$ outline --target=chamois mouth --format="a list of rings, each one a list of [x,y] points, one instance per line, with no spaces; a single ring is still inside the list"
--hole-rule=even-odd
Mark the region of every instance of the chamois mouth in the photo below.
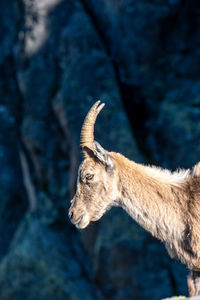
[[[90,221],[87,215],[88,214],[82,214],[84,215],[80,216],[74,224],[76,227],[76,228],[80,229],[84,229],[85,228],[89,225]]]
[[[87,212],[83,212],[77,219],[76,214],[73,209],[69,209],[69,211],[68,215],[70,220],[72,224],[76,226],[78,229],[82,229],[86,228],[89,224],[90,223],[90,219],[88,214]]]
[[[84,215],[80,216],[74,223],[73,221],[74,225],[78,225],[80,223],[83,216]]]

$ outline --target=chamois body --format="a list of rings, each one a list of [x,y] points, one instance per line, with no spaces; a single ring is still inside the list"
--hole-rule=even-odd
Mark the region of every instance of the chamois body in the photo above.
[[[156,168],[142,165],[129,160],[121,154],[115,153],[109,153],[115,163],[118,183],[118,204],[125,209],[128,214],[144,228],[157,238],[163,241],[171,257],[178,258],[191,269],[200,271],[200,177],[191,177],[189,171],[182,172],[181,177],[179,172],[165,175],[165,170],[157,169]]]
[[[174,172],[160,168],[142,165],[129,160],[121,154],[113,152],[109,152],[102,148],[94,139],[93,131],[96,118],[98,114],[104,105],[98,101],[93,106],[88,113],[85,119],[81,132],[81,145],[84,157],[83,161],[79,168],[76,193],[71,202],[71,206],[69,210],[69,216],[72,222],[78,228],[82,229],[88,226],[91,221],[96,221],[101,218],[104,213],[113,206],[121,206],[129,215],[154,236],[162,241],[165,245],[171,257],[177,258],[183,263],[187,265],[191,271],[188,281],[189,292],[191,296],[200,295],[200,162],[191,170],[181,170]]]

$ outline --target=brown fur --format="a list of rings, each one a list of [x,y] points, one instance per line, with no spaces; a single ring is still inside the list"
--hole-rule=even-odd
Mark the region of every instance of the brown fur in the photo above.
[[[96,221],[112,206],[120,206],[126,210],[129,215],[154,236],[163,241],[170,255],[178,259],[189,267],[193,271],[193,275],[188,278],[188,283],[191,295],[200,295],[200,280],[198,276],[200,273],[200,177],[199,164],[193,168],[191,172],[187,171],[174,173],[139,164],[129,160],[121,154],[113,152],[107,152],[102,148],[98,148],[99,153],[91,155],[91,157],[84,160],[79,169],[79,173],[77,183],[77,190],[72,202],[69,213],[72,222],[79,228],[85,228],[92,221]],[[85,178],[90,175],[94,176],[89,181]]]
[[[200,272],[196,271],[191,271],[190,274],[187,279],[188,285],[189,293],[191,297],[193,296],[200,295]]]

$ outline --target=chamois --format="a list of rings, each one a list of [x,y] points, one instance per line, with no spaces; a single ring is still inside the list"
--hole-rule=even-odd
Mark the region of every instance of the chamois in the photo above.
[[[82,126],[80,143],[84,158],[78,170],[77,189],[74,197],[71,201],[71,206],[69,210],[69,217],[72,223],[78,228],[82,229],[88,226],[89,222],[99,220],[105,212],[113,206],[120,206],[134,219],[144,228],[157,238],[164,242],[170,256],[179,259],[182,263],[186,264],[191,271],[188,277],[188,286],[190,296],[200,295],[200,175],[200,163],[195,166],[192,170],[181,170],[174,172],[156,167],[142,165],[128,159],[121,154],[104,150],[94,139],[94,126],[97,116],[105,104],[97,101],[92,107],[88,113]]]

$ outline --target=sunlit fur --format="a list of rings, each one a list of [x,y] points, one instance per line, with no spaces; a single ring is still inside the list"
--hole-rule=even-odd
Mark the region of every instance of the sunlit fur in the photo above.
[[[188,285],[191,296],[200,295],[200,163],[194,166],[192,170],[180,170],[173,172],[156,167],[150,166],[145,166],[131,161],[119,153],[109,152],[103,149],[100,144],[94,141],[94,127],[96,119],[99,113],[104,106],[99,99],[90,109],[84,121],[81,132],[81,139],[80,143],[82,150],[84,160],[79,169],[78,174],[76,194],[71,202],[71,206],[69,210],[69,217],[76,226],[81,229],[86,228],[91,221],[97,221],[109,209],[113,206],[121,206],[134,219],[154,236],[163,241],[168,251],[171,256],[177,258],[191,269],[191,273],[188,279]]]
[[[129,160],[119,153],[105,151],[106,154],[114,164],[113,170],[108,170],[104,164],[94,157],[85,159],[79,168],[76,193],[73,199],[69,212],[72,222],[79,228],[83,229],[92,221],[98,220],[109,209],[113,206],[121,206],[134,219],[154,236],[163,241],[170,255],[180,260],[184,263],[192,270],[200,272],[200,166],[198,163],[191,171],[187,170],[181,170],[173,173],[159,168],[141,165]],[[87,174],[94,174],[93,180],[87,182],[86,177]],[[196,286],[192,295],[196,295],[200,293]]]
[[[84,228],[88,225],[90,221],[95,221],[101,218],[101,217],[114,203],[114,199],[116,199],[117,189],[117,185],[116,174],[112,173],[106,172],[104,165],[92,159],[87,158],[83,162],[79,168],[77,182],[77,188],[75,196],[72,200],[71,211],[73,210],[73,216],[72,220],[75,225],[79,228]],[[87,183],[86,176],[88,174],[94,174],[93,179]],[[77,222],[81,216],[83,216],[81,220]]]
[[[189,169],[185,170],[181,169],[177,171],[173,172],[172,172],[167,169],[161,169],[160,167],[150,166],[144,166],[143,170],[144,174],[146,174],[155,179],[161,181],[161,182],[170,184],[177,187],[184,183],[186,178],[190,176],[190,171]]]

